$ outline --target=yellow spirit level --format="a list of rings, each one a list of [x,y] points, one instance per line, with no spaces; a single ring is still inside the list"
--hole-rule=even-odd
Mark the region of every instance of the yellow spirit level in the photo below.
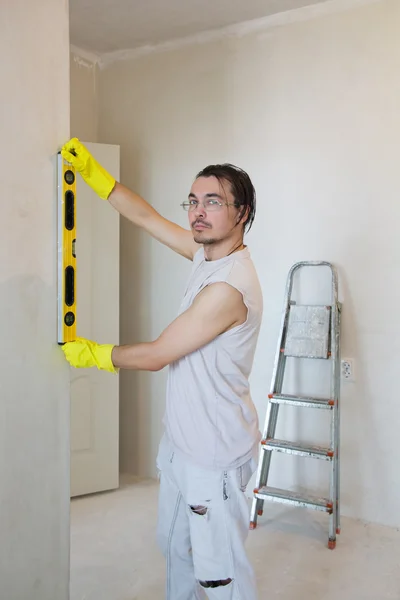
[[[75,249],[76,241],[76,178],[75,169],[63,159],[62,155],[58,152],[57,177],[58,230],[57,252],[58,256],[58,343],[63,344],[76,339],[76,253]]]

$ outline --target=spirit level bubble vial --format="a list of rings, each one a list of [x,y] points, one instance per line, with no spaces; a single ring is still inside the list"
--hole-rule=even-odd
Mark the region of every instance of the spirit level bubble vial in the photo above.
[[[76,339],[76,254],[75,250],[76,238],[76,176],[75,169],[63,159],[62,155],[58,152],[57,159],[57,205],[58,230],[57,249],[58,271],[58,343],[63,344]]]

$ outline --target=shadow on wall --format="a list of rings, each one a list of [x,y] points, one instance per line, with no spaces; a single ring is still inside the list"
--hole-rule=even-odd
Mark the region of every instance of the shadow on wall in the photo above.
[[[151,245],[147,235],[121,215],[120,234],[121,243],[120,253],[120,344],[128,344],[151,341],[152,317],[148,300],[150,293],[150,278],[146,275],[150,272],[151,258]],[[152,395],[152,374],[142,371],[133,371],[121,370],[120,375],[120,471],[130,473],[141,476],[151,470],[147,463],[146,450],[151,433],[151,404],[150,399]]]
[[[121,306],[120,337],[120,344],[149,342],[157,338],[166,326],[176,317],[185,280],[191,266],[190,262],[166,247],[126,219],[121,216],[120,287]],[[120,371],[120,471],[142,477],[156,477],[156,457],[163,428],[162,419],[165,406],[166,385],[168,368],[160,372],[130,371]],[[140,146],[136,152],[122,146],[121,156],[129,156],[135,167],[135,173],[129,177],[135,181],[131,187],[139,192],[145,190],[147,200],[166,217],[175,220],[170,207],[159,207],[153,201],[152,179],[154,178],[146,152]],[[124,166],[122,157],[122,171]]]

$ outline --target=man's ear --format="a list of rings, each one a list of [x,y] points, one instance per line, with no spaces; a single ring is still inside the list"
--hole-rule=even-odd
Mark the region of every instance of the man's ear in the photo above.
[[[243,223],[242,224],[244,225],[248,217],[249,211],[249,207],[244,207],[242,206],[237,218],[237,224]]]

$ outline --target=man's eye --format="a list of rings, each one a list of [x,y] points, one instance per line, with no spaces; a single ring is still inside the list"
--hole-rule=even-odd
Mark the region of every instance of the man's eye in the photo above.
[[[189,199],[189,204],[192,206],[194,206],[198,204],[197,200],[191,199],[190,201]]]
[[[207,203],[209,205],[214,206],[218,204],[219,204],[217,200],[213,199],[209,199]]]

